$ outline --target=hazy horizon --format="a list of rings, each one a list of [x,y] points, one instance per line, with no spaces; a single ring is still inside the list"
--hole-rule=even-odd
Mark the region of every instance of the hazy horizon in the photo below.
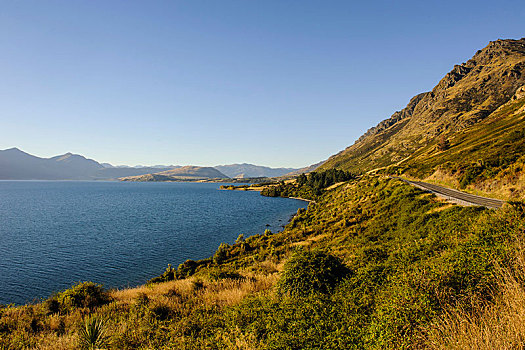
[[[361,3],[342,1],[270,1],[260,2],[232,1],[210,2],[156,1],[152,2],[128,1],[97,2],[26,1],[5,3],[0,10],[0,43],[3,49],[0,66],[3,82],[0,92],[0,149],[15,147],[44,159],[69,152],[112,165],[188,165],[213,166],[221,164],[247,163],[273,167],[301,168],[321,161],[349,146],[365,131],[404,107],[414,95],[431,89],[455,65],[466,61],[491,40],[523,37],[524,5],[518,1],[491,3],[445,1],[434,4],[413,1]]]
[[[258,164],[243,162],[232,163],[226,164],[202,165],[196,164],[116,164],[105,162],[101,162],[96,159],[91,158],[84,155],[71,152],[58,153],[48,157],[44,157],[37,154],[32,154],[24,150],[19,147],[14,146],[4,149],[0,149],[0,152],[10,150],[17,149],[22,152],[41,158],[48,159],[53,157],[62,156],[68,154],[77,155],[82,156],[89,160],[94,160],[101,164],[109,164],[115,167],[130,167],[134,168],[139,167],[167,167],[174,166],[172,167],[181,166],[192,166],[213,167],[235,165],[251,165],[263,167],[276,168],[288,168],[292,169],[294,167],[270,167],[262,164]],[[306,165],[302,167],[310,166]]]

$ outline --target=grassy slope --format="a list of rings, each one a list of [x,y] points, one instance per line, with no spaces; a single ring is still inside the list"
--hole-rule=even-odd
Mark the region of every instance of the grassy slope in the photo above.
[[[322,165],[321,169],[338,168],[360,173],[395,166],[394,172],[421,178],[427,178],[437,171],[433,178],[455,187],[468,187],[473,191],[477,190],[507,199],[525,198],[521,170],[522,164],[524,127],[523,114],[524,95],[517,101],[510,101],[516,90],[525,83],[525,39],[492,42],[466,63],[456,67],[442,79],[432,92],[423,94],[412,100],[407,107],[368,132],[353,145],[331,158]],[[448,139],[452,147],[444,152],[439,152],[436,146],[441,138]],[[472,162],[479,162],[483,169],[474,169]],[[494,178],[498,181],[485,181]]]
[[[385,173],[403,174],[413,177],[436,181],[450,186],[493,195],[505,199],[525,199],[525,189],[523,181],[523,170],[525,159],[525,98],[505,104],[484,121],[477,124],[461,133],[455,134],[449,138],[450,148],[444,151],[439,150],[436,141],[418,150],[409,158],[403,162],[385,169]]]
[[[170,349],[284,349],[319,348],[330,349],[408,347],[424,344],[427,340],[425,328],[432,324],[444,311],[460,307],[468,310],[472,300],[491,300],[495,278],[495,266],[506,264],[512,250],[514,236],[524,225],[523,208],[509,206],[497,212],[480,209],[452,206],[398,181],[371,176],[330,189],[305,211],[300,212],[282,233],[257,235],[230,245],[223,245],[215,258],[201,261],[191,277],[132,290],[110,292],[111,302],[101,306],[77,306],[50,313],[50,303],[0,309],[0,346],[14,349],[40,345],[44,349],[70,348],[78,342],[78,332],[83,316],[93,314],[107,319],[107,328],[111,336],[110,349]],[[272,287],[278,279],[284,263],[291,253],[301,249],[323,249],[340,258],[351,272],[331,293],[292,298],[279,296]]]

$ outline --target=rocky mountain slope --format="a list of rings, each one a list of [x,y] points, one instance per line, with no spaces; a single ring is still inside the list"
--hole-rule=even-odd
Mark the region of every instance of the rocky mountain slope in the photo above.
[[[488,189],[482,182],[489,178],[494,178],[520,159],[524,152],[522,140],[525,127],[523,116],[523,95],[520,91],[525,84],[525,38],[518,40],[496,40],[478,52],[468,61],[454,67],[432,90],[413,97],[406,107],[369,130],[351,146],[329,158],[319,169],[339,168],[360,173],[385,168],[390,172],[412,175],[419,178],[438,177],[460,187],[475,186]],[[473,162],[478,164],[478,168],[490,168],[484,179],[479,177],[484,170],[468,171]],[[511,193],[500,194],[505,197]]]
[[[416,150],[430,143],[437,141],[437,137],[461,132],[469,127],[486,119],[498,108],[510,100],[520,86],[525,85],[525,38],[518,40],[500,40],[492,42],[486,47],[478,52],[468,61],[454,67],[431,91],[420,94],[412,98],[406,108],[396,113],[369,130],[351,146],[328,159],[320,168],[324,169],[334,167],[358,171],[367,171],[372,169],[397,163],[410,156]]]
[[[322,161],[315,164],[302,168],[295,170],[285,175],[289,176],[293,176],[302,174],[309,173],[316,170],[318,168],[325,162],[323,161]]]

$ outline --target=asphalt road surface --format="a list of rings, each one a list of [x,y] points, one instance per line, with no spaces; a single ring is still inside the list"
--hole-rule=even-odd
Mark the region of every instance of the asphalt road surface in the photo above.
[[[458,204],[468,206],[482,206],[493,209],[497,209],[502,207],[505,202],[501,200],[478,196],[441,186],[418,181],[412,181],[396,177],[394,178],[399,179],[409,184],[419,188],[433,193],[441,197],[452,201]]]

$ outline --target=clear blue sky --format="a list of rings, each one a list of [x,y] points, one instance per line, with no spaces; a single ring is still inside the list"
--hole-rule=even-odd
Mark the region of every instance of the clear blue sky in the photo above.
[[[48,1],[6,1],[0,2],[0,149],[18,147],[30,153],[45,157],[71,152],[114,164],[180,164],[211,165],[246,162],[270,166],[301,167],[320,161],[350,145],[366,130],[405,106],[413,95],[431,89],[454,65],[465,61],[492,39],[525,37],[525,5],[523,1],[294,1],[281,0],[145,1],[78,0]]]

